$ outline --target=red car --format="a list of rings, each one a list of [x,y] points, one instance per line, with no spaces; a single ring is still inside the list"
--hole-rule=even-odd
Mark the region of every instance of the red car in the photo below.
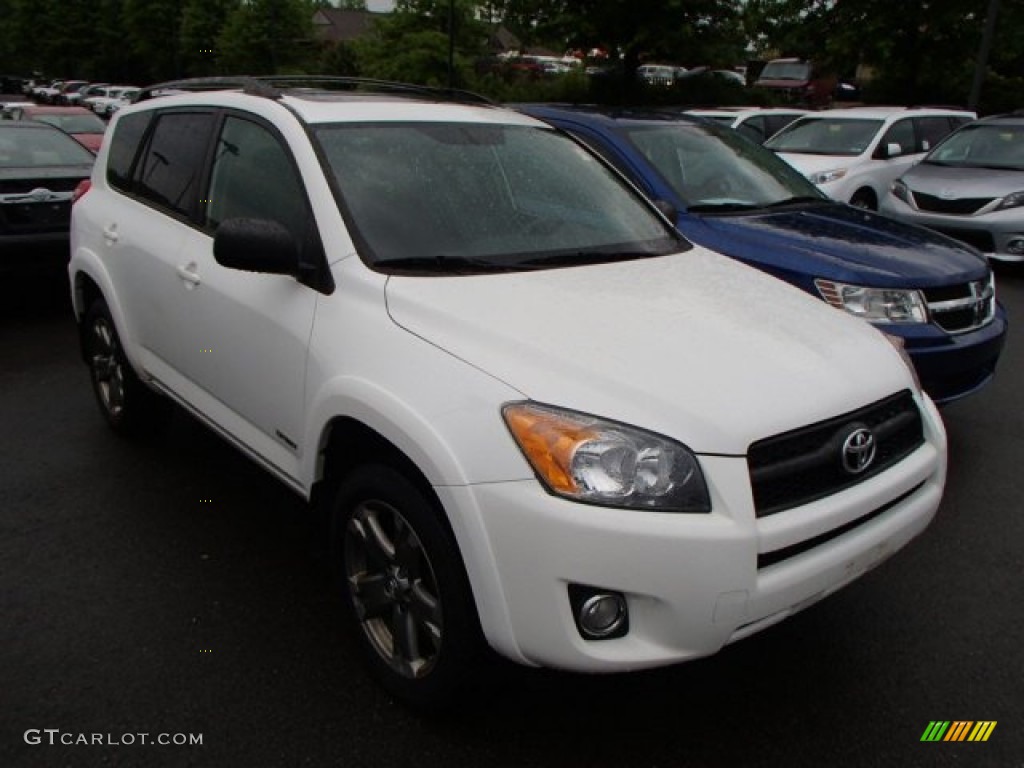
[[[107,124],[87,108],[81,107],[37,106],[22,106],[8,110],[12,120],[31,120],[47,123],[60,129],[74,138],[80,143],[94,153],[98,152]]]

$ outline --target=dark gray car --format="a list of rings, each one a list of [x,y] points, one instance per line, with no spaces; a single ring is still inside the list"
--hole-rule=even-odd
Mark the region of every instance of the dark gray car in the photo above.
[[[1019,262],[1024,260],[1024,110],[1008,115],[995,116],[968,124],[951,135],[893,184],[882,206],[883,213],[931,228],[975,246],[991,259]]]

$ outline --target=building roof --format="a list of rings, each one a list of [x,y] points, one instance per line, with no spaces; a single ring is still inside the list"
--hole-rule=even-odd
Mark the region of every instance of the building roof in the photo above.
[[[349,10],[324,8],[316,11],[313,17],[313,22],[318,38],[331,42],[348,42],[367,35],[372,29],[375,20],[385,15],[364,10]]]

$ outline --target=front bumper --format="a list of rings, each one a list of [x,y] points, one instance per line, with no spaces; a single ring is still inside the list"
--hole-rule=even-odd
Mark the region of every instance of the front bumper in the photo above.
[[[926,227],[973,246],[983,253],[988,259],[1014,263],[1024,261],[1024,253],[1011,251],[1010,243],[1024,241],[1024,210],[1020,208],[974,215],[959,215],[939,214],[918,210],[889,193],[883,201],[881,212],[910,223]]]
[[[651,513],[581,505],[550,496],[533,480],[439,489],[444,504],[458,507],[454,518],[472,518],[476,551],[467,561],[485,633],[496,650],[521,663],[592,672],[619,671],[664,665],[713,654],[726,644],[761,630],[844,586],[879,563],[925,529],[939,504],[945,479],[945,435],[933,404],[923,401],[925,443],[903,461],[860,484],[820,500],[766,517],[756,518],[745,457],[700,456],[714,506],[710,514]],[[629,632],[611,640],[584,640],[576,629],[567,592],[572,583],[622,592],[629,607]]]
[[[983,388],[992,378],[1005,341],[1007,329],[1007,320],[1004,308],[997,303],[995,316],[991,322],[981,328],[960,334],[941,334],[941,338],[918,338],[900,333],[901,328],[878,326],[886,332],[903,336],[906,348],[913,362],[923,388],[936,403],[945,404],[969,395]]]

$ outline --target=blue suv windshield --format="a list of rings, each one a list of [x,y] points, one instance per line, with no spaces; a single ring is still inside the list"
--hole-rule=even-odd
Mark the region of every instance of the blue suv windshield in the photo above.
[[[673,189],[688,210],[732,210],[768,207],[797,199],[826,200],[819,190],[802,175],[774,154],[730,130],[712,130],[694,123],[661,123],[623,126],[621,130]]]

